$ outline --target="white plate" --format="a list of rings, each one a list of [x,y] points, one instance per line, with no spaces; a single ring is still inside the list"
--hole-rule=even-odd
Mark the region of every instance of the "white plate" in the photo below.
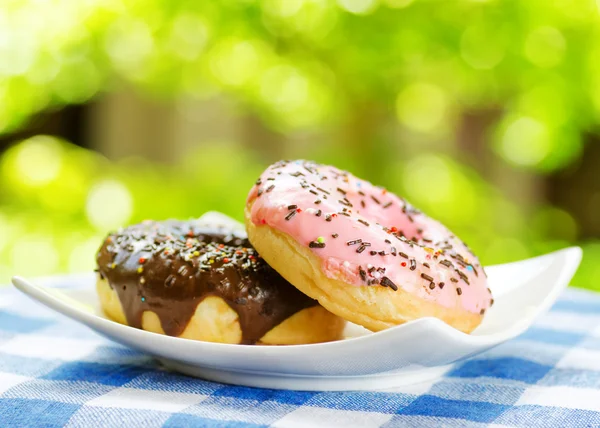
[[[580,248],[572,247],[536,258],[486,268],[495,303],[486,315],[483,322],[471,335],[465,334],[434,318],[424,318],[374,334],[352,325],[348,331],[351,338],[342,341],[319,344],[288,346],[255,346],[222,344],[187,340],[152,333],[122,325],[107,319],[100,310],[94,286],[95,278],[93,274],[58,276],[33,282],[16,276],[12,281],[15,287],[35,300],[115,341],[155,356],[167,367],[190,375],[221,382],[258,387],[299,390],[357,390],[382,389],[424,381],[440,376],[455,362],[489,349],[524,332],[540,314],[548,310],[569,282],[579,265],[582,253]]]

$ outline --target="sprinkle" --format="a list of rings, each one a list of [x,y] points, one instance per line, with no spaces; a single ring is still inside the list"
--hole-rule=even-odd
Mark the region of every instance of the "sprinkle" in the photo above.
[[[297,205],[293,204],[295,205],[288,205],[287,209],[289,210],[293,210],[297,208]]]
[[[391,244],[391,241],[389,239],[385,239],[384,242],[388,244]]]
[[[146,298],[145,300],[145,297],[141,297],[141,301],[144,302],[145,302]]]
[[[395,291],[399,290],[398,289],[398,287],[387,277],[385,276],[381,278],[380,284],[391,288]]]
[[[416,268],[416,263],[415,259],[410,259],[410,270],[414,271]]]
[[[333,238],[336,238],[340,235],[336,233],[335,233],[331,235]]]
[[[112,263],[110,266],[111,269],[115,269],[116,267],[116,263]]]
[[[260,197],[262,195],[263,191],[263,189],[259,189],[257,193],[257,196]]]
[[[493,298],[490,300],[490,305],[491,307],[494,303],[495,302]]]
[[[456,290],[458,295],[461,295],[462,293],[462,291],[460,287],[456,287],[458,288]]]
[[[313,194],[317,195],[319,194],[315,191],[311,189],[308,191]]]
[[[399,252],[398,255],[402,257],[407,259],[409,258],[407,254],[403,252]]]
[[[422,278],[427,280],[428,281],[433,281],[433,278],[430,276],[426,274],[422,273],[421,276]]]
[[[294,211],[290,211],[285,217],[285,220],[288,221],[294,216],[296,215],[296,210],[292,210]]]
[[[369,227],[369,223],[364,220],[360,219],[357,220],[357,221],[363,224],[368,227]]]
[[[328,214],[325,217],[325,218],[327,222],[331,222],[332,220],[332,216]]]
[[[342,189],[338,187],[336,190],[344,195],[345,195],[348,193]]]
[[[392,204],[391,200],[390,202],[389,202],[384,205],[383,206],[384,209],[389,208]]]
[[[200,252],[198,251],[194,251],[193,254],[193,256],[197,257],[200,256]]]
[[[458,283],[458,280],[457,279],[452,277],[451,279],[450,277],[450,281],[456,283]]]
[[[316,188],[316,189],[323,192],[328,195],[331,195],[329,194],[331,193],[326,190],[319,187]]]
[[[137,268],[137,273],[140,273],[140,275],[143,271],[143,266],[142,268],[141,266]]]
[[[377,251],[372,251],[374,250],[370,251],[370,255],[372,255],[373,256],[377,254]]]
[[[360,265],[359,267],[359,273],[362,280],[365,281],[367,278],[366,272],[364,270]]]
[[[445,284],[444,282],[440,282],[438,285],[440,289],[444,289],[443,288]]]
[[[266,191],[267,193],[273,190],[275,186],[276,185],[272,185],[270,186],[266,189]]]
[[[361,253],[368,247],[364,244],[365,243],[361,244],[359,248],[355,251],[358,253]]]
[[[358,193],[359,194],[362,196],[365,196],[365,193],[363,191],[359,190]]]
[[[480,311],[480,315],[484,315],[485,311],[485,308],[482,308]]]
[[[318,204],[317,205],[321,203],[321,199],[320,201],[319,199],[315,201],[314,204]]]
[[[320,217],[322,215],[322,211],[319,209],[316,213],[315,215],[318,217]]]
[[[373,200],[375,203],[380,204],[380,202],[375,196],[371,195],[372,200]]]
[[[451,261],[445,259],[445,260],[440,261],[439,263],[447,267],[453,267],[453,265]]]
[[[361,200],[361,204],[362,208],[365,208],[366,206],[366,204],[364,200]]]
[[[343,215],[349,217],[350,217],[350,214],[344,211],[340,212],[337,214]]]
[[[462,272],[458,270],[456,270],[456,271],[463,281],[465,281],[469,286],[470,284],[468,280],[468,277]]]
[[[327,245],[323,242],[312,241],[309,243],[309,247],[312,248],[323,248]]]
[[[391,253],[394,257],[395,255],[396,257],[397,251],[395,247],[391,247]]]
[[[258,186],[258,185],[262,184],[262,180],[259,178],[256,182],[255,184]]]
[[[406,262],[402,262],[401,265],[402,267],[406,267],[407,263]]]
[[[431,290],[435,289],[435,284],[434,282],[430,282],[429,287]]]
[[[325,241],[324,237],[320,236],[317,238],[317,242],[321,243],[325,242]]]
[[[355,240],[348,241],[345,243],[349,246],[357,244],[362,243],[362,239],[357,239]]]
[[[349,201],[344,198],[345,199],[339,200],[338,201],[339,203],[346,206],[350,207],[354,207],[353,206]]]
[[[423,267],[424,266],[428,268],[430,268],[430,265],[427,263],[423,263]]]
[[[383,250],[381,251],[379,251],[379,255],[384,256],[386,255],[385,251]]]

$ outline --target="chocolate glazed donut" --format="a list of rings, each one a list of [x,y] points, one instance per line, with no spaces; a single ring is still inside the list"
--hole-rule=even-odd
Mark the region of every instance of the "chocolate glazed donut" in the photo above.
[[[165,333],[171,336],[180,336],[192,318],[199,304],[207,297],[214,296],[222,299],[237,313],[242,335],[241,344],[254,344],[273,328],[301,310],[318,305],[318,302],[304,295],[284,279],[261,258],[243,234],[219,227],[208,227],[195,221],[181,221],[170,220],[162,222],[149,221],[128,227],[108,236],[97,254],[98,273],[101,280],[105,279],[118,296],[128,325],[142,329],[142,318],[145,311],[151,311],[156,314]]]

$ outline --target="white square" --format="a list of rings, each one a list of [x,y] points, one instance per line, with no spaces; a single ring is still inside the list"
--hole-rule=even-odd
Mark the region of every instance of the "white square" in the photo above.
[[[600,371],[600,351],[581,348],[575,348],[570,351],[557,363],[556,367],[566,369],[575,369],[596,371]]]
[[[11,388],[15,386],[25,382],[32,379],[27,377],[8,373],[4,373],[0,372],[0,394],[1,394],[7,391]]]
[[[600,318],[598,315],[590,314],[579,314],[568,312],[564,312],[554,311],[547,314],[534,324],[537,327],[543,327],[554,330],[588,334],[591,326],[600,326]]]
[[[297,428],[303,427],[310,428],[321,426],[332,428],[338,427],[343,428],[358,427],[365,428],[374,427],[379,427],[391,419],[393,415],[384,414],[372,412],[365,412],[341,410],[312,407],[301,407],[285,416],[273,424],[274,427]]]
[[[102,396],[96,398],[86,403],[87,406],[93,406],[111,408],[136,409],[141,409],[170,412],[174,413],[182,411],[188,407],[199,403],[206,399],[207,395],[181,393],[168,391],[158,391],[127,388],[117,388]]]
[[[102,343],[101,341],[81,340],[77,340],[65,338],[36,335],[21,335],[0,345],[0,351],[13,355],[25,357],[32,357],[52,360],[56,359],[66,361],[73,361],[78,360],[92,353]]]
[[[381,392],[406,394],[419,396],[425,394],[430,391],[433,385],[442,380],[440,378],[414,384],[403,385],[396,387],[377,390]]]
[[[548,387],[538,386],[533,386],[526,390],[515,405],[535,405],[587,410],[596,411],[600,411],[600,390],[588,388],[578,388],[566,386],[552,386]]]

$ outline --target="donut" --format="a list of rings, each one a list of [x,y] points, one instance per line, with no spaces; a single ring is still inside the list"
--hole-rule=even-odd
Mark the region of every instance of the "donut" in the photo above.
[[[223,226],[209,226],[196,220],[188,221],[167,220],[162,222],[150,221],[130,226],[108,235],[97,254],[97,290],[102,308],[109,318],[126,325],[157,333],[189,339],[235,344],[291,345],[339,340],[345,321],[327,311],[315,301],[297,290],[268,265],[250,244],[245,234]]]
[[[279,161],[266,169],[248,195],[245,212],[246,229],[251,243],[274,269],[306,295],[318,300],[321,305],[333,313],[375,332],[423,317],[434,317],[467,334],[478,326],[493,301],[484,270],[477,258],[462,241],[440,223],[419,211],[401,197],[334,167],[307,161]]]

